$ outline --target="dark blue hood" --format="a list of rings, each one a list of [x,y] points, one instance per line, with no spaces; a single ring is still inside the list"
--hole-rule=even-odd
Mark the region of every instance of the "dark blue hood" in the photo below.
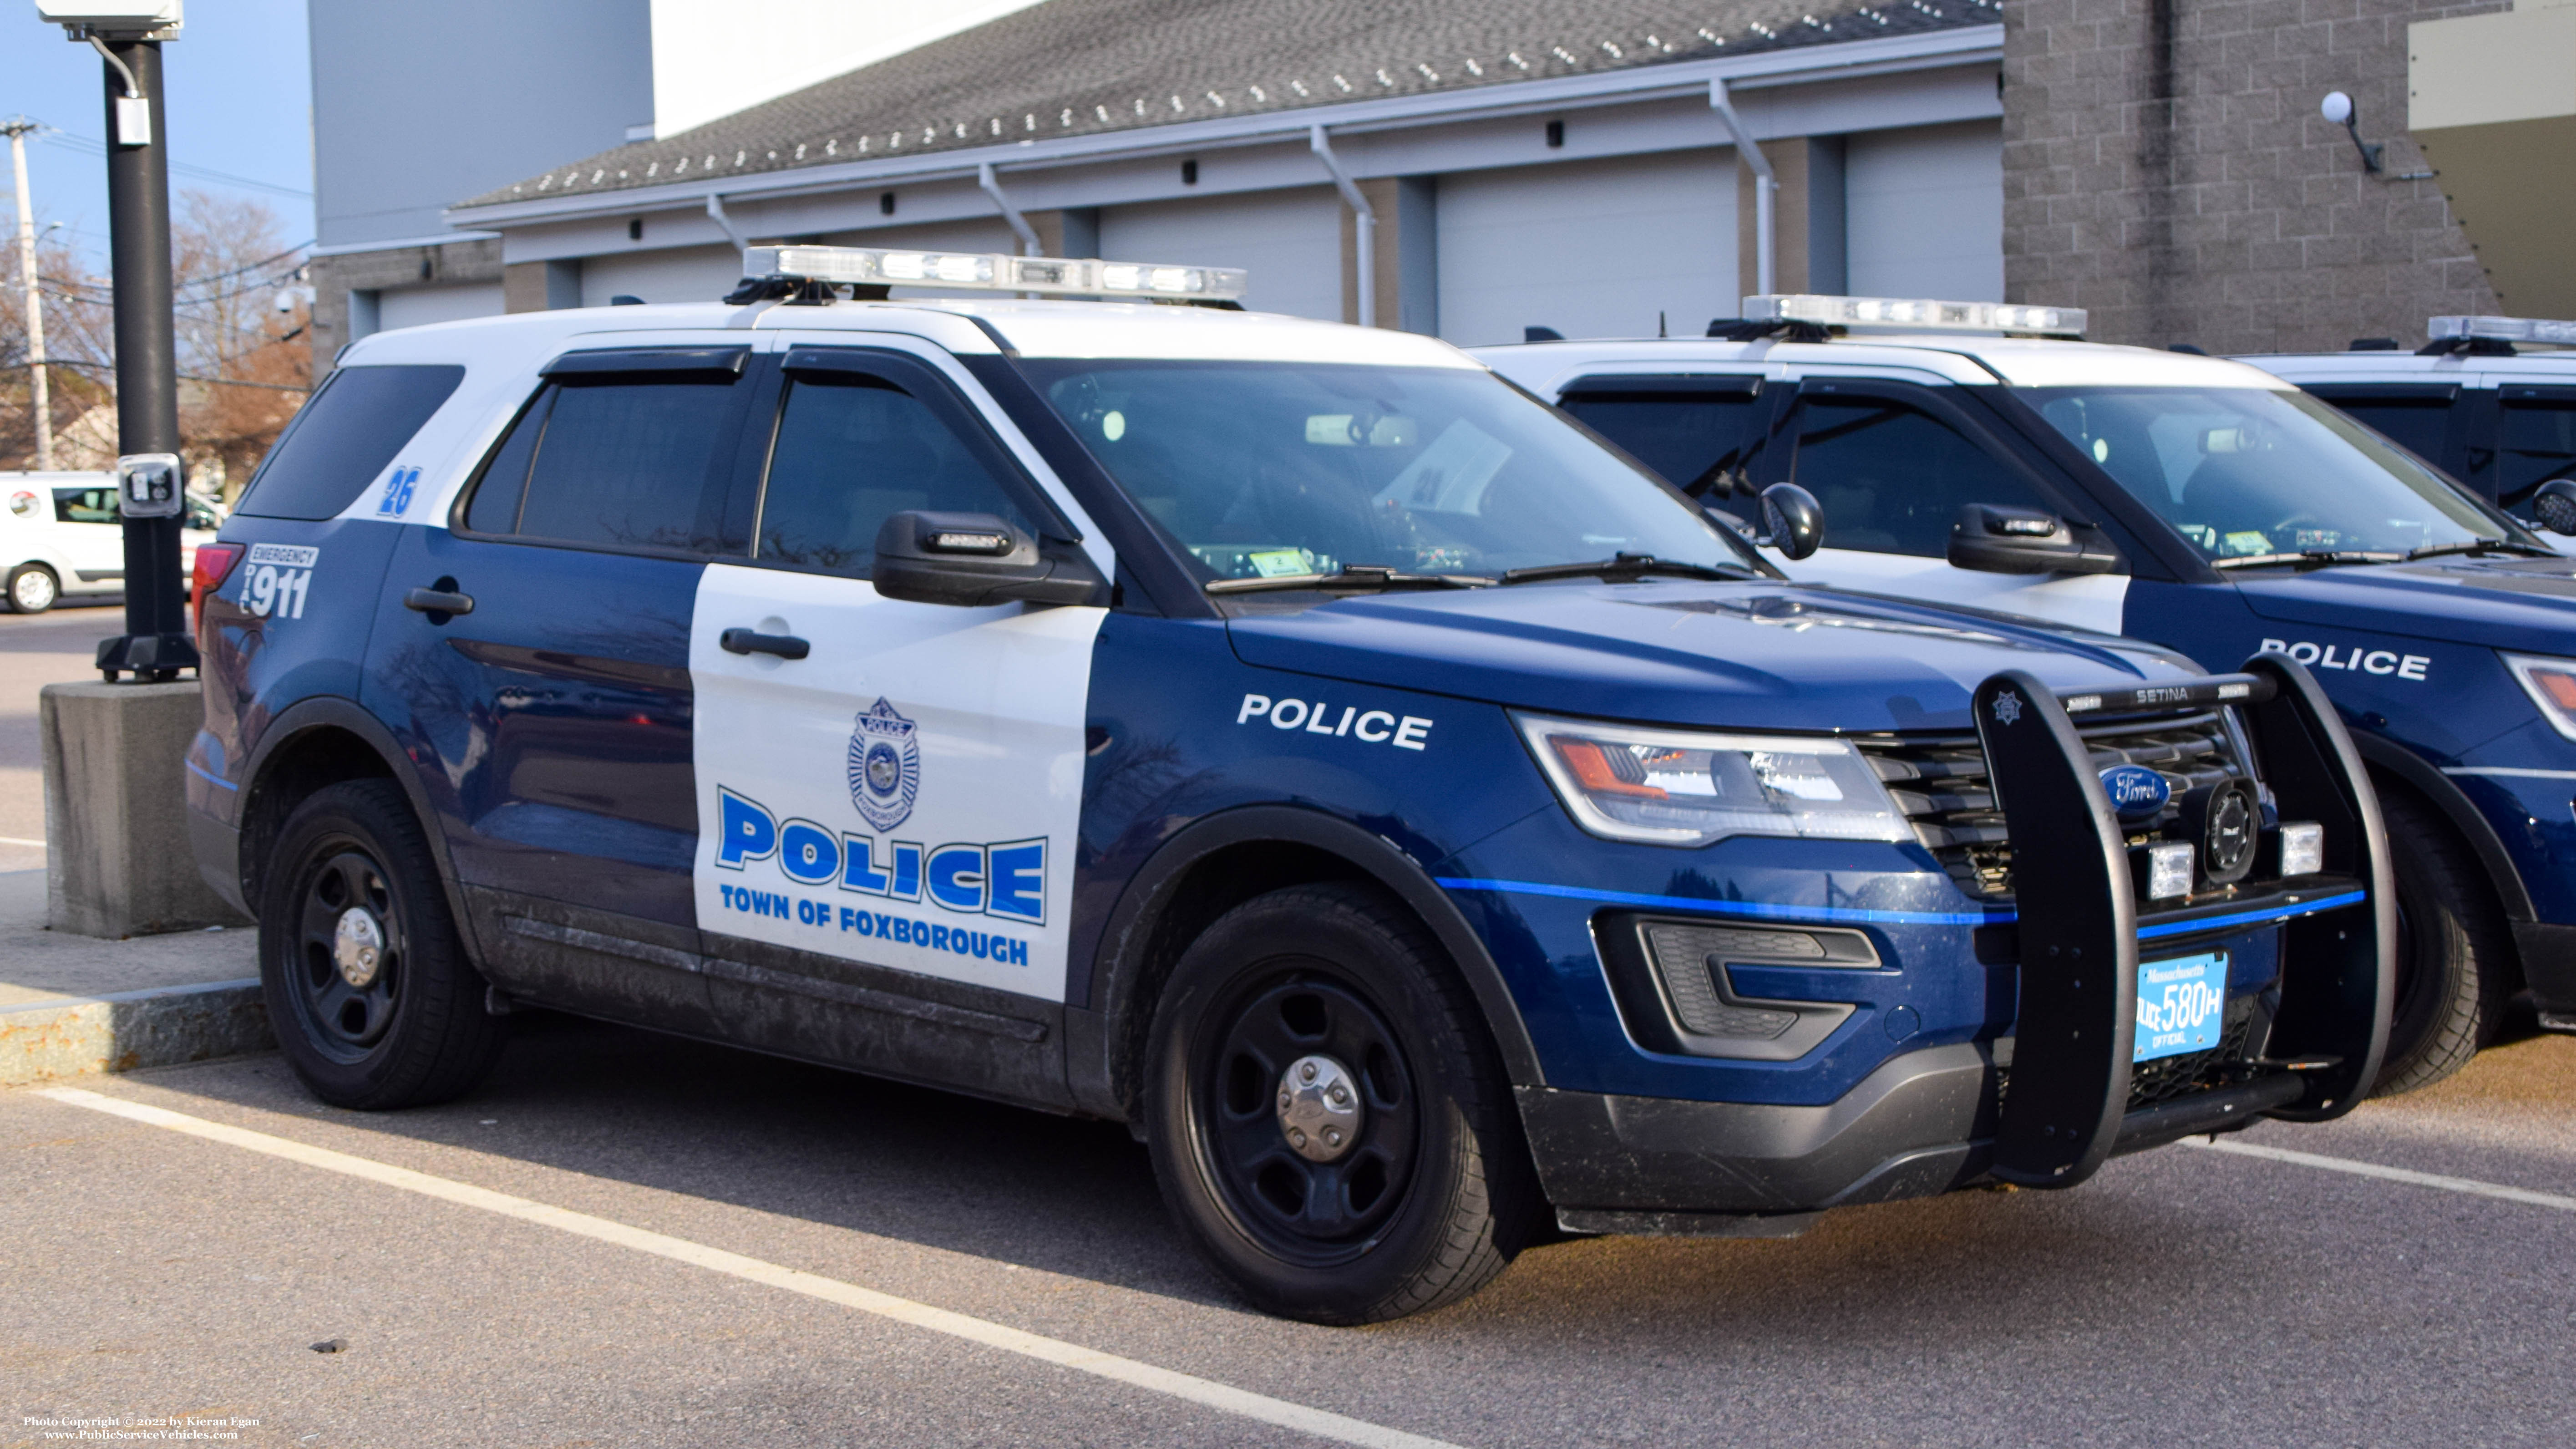
[[[2095,687],[2198,674],[2201,670],[2161,647],[2078,630],[2058,629],[1796,584],[1656,581],[1631,584],[1577,582],[1370,596],[1269,612],[1258,595],[1241,601],[1229,628],[1237,654],[1252,665],[1563,713],[1643,722],[1807,731],[1965,730],[1974,687],[1998,670],[2023,669],[2057,688]]]
[[[2282,570],[2232,576],[2250,610],[2263,618],[2344,630],[2365,630],[2442,642],[2556,654],[2576,654],[2576,558],[2450,558],[2403,564],[2337,566],[2300,573]]]

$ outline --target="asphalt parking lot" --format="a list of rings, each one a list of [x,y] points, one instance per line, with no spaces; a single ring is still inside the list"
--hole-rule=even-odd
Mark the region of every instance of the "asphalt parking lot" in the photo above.
[[[1840,1212],[1797,1241],[1569,1240],[1530,1250],[1488,1291],[1451,1310],[1364,1331],[1284,1324],[1241,1309],[1167,1228],[1142,1152],[1121,1130],[544,1014],[524,1014],[500,1070],[467,1101],[377,1117],[317,1106],[272,1055],[80,1082],[104,1101],[0,1092],[0,1444],[44,1444],[48,1419],[223,1418],[244,1443],[312,1445],[909,1444],[2030,1444],[2564,1445],[2576,1432],[2565,1389],[2576,1311],[2565,1265],[2576,1241],[2576,1038],[2519,1034],[2450,1082],[2316,1130],[2268,1124],[2236,1140],[2489,1186],[2507,1197],[2184,1145],[2117,1163],[2073,1193],[1989,1192]]]

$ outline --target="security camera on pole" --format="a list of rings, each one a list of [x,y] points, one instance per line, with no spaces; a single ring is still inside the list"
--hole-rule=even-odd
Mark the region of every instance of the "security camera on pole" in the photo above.
[[[95,664],[108,680],[128,672],[137,680],[168,681],[199,662],[185,619],[180,534],[185,505],[177,412],[172,265],[160,46],[180,34],[183,0],[36,0],[40,18],[64,26],[68,38],[94,47],[102,58],[105,85],[119,440],[118,477],[125,546],[126,633],[100,644]]]

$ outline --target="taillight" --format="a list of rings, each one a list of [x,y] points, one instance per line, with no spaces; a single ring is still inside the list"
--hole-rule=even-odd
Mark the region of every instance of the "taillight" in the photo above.
[[[245,553],[244,544],[213,542],[200,545],[195,549],[191,574],[192,618],[201,621],[206,596],[221,588]]]

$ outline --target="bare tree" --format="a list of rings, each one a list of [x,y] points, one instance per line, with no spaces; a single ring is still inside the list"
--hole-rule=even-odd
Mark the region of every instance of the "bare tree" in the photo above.
[[[306,395],[311,379],[309,351],[293,344],[309,323],[309,305],[295,289],[302,276],[302,253],[282,244],[274,211],[257,201],[188,189],[181,194],[172,234],[183,447],[195,486],[210,492],[236,494]],[[68,246],[54,244],[40,254],[58,467],[107,468],[116,453],[112,292],[108,279],[86,272]],[[17,289],[0,289],[0,368],[0,467],[29,467],[34,450],[26,360],[26,331]],[[289,310],[277,309],[281,293],[290,298]]]

